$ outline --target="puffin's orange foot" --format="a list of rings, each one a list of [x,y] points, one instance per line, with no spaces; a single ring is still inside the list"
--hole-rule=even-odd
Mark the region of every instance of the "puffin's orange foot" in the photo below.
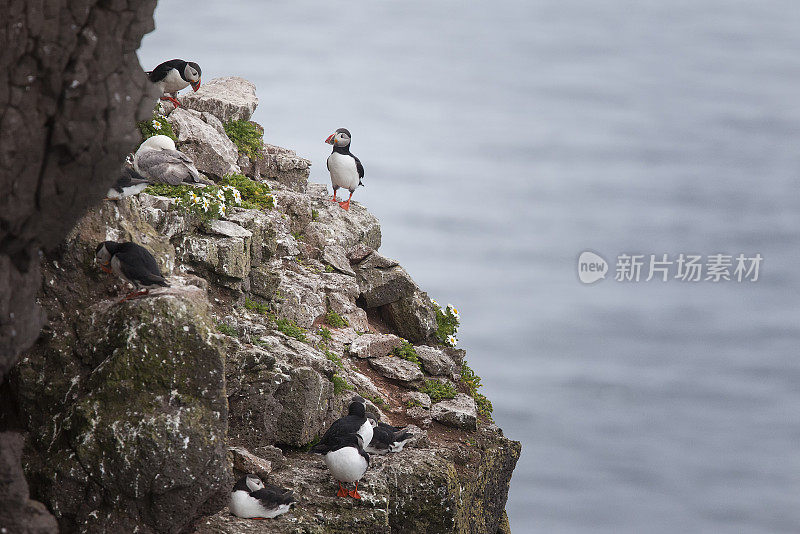
[[[345,210],[348,211],[349,211],[350,204],[350,200],[346,200],[348,201],[339,202],[340,207]]]
[[[347,497],[349,494],[349,492],[343,488],[341,484],[339,484],[339,490],[336,495],[338,497]]]
[[[130,293],[125,297],[118,302],[121,303],[125,301],[137,298],[141,296],[147,295],[149,292],[148,288],[144,290],[140,291],[135,291]]]
[[[167,96],[163,96],[159,99],[162,100],[169,101],[173,103],[176,107],[181,107],[181,106],[180,102],[175,99],[175,98]]]
[[[260,517],[254,517],[249,519],[258,520],[265,520],[268,518]]]
[[[357,490],[352,490],[348,492],[350,497],[351,497],[355,499],[362,499],[361,495],[359,494]]]
[[[335,193],[332,199],[330,199],[330,201],[335,202],[340,202],[337,199]]]

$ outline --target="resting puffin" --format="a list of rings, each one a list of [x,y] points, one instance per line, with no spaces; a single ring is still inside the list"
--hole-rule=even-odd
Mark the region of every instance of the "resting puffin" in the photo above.
[[[296,501],[291,491],[280,487],[264,483],[255,475],[249,474],[239,479],[230,494],[229,508],[231,513],[241,518],[260,519],[270,519],[287,512]]]
[[[404,427],[397,427],[381,422],[378,416],[368,411],[366,415],[373,429],[373,437],[369,445],[364,447],[365,451],[371,454],[385,454],[389,452],[395,453],[400,452],[408,441],[415,435],[405,431]]]
[[[123,298],[120,302],[149,293],[149,289],[155,287],[169,287],[159,268],[155,259],[149,251],[136,243],[128,242],[122,242],[104,241],[97,246],[95,258],[104,272],[113,273],[133,285],[137,289]]]
[[[324,454],[324,461],[333,476],[339,483],[339,489],[336,497],[345,497],[349,496],[355,499],[361,499],[358,489],[358,482],[363,476],[369,465],[369,455],[361,446],[359,437],[352,433],[333,437],[326,442],[318,444],[311,450]],[[355,482],[355,489],[348,491],[342,487],[342,483]]]
[[[325,142],[334,146],[333,150],[327,161],[327,167],[330,173],[334,193],[331,201],[337,202],[336,193],[339,187],[343,187],[349,190],[350,195],[347,201],[338,202],[344,210],[349,210],[351,196],[359,185],[363,186],[362,179],[364,175],[364,169],[359,159],[350,152],[351,134],[346,128],[338,128],[336,132],[328,137]]]
[[[154,69],[146,73],[150,82],[158,86],[162,93],[161,100],[168,100],[175,104],[176,107],[180,107],[180,103],[176,100],[177,92],[191,85],[195,92],[199,89],[201,82],[201,70],[199,65],[194,62],[189,62],[179,59],[173,59],[160,64]]]
[[[123,167],[117,180],[114,185],[110,188],[106,195],[106,199],[111,200],[118,200],[130,196],[136,195],[145,189],[151,182],[146,179],[133,169],[127,166]]]
[[[349,434],[355,434],[360,441],[362,447],[367,447],[371,442],[373,435],[373,428],[366,416],[366,411],[365,402],[362,397],[356,396],[348,407],[348,415],[335,421],[322,437],[318,446],[323,446],[337,437]],[[319,452],[315,447],[311,451]]]

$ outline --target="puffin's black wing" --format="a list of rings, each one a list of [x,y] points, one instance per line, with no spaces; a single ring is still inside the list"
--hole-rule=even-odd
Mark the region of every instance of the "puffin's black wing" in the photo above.
[[[350,155],[354,158],[356,165],[357,170],[359,177],[359,185],[361,186],[365,185],[361,182],[361,180],[364,176],[364,170],[363,166],[360,161],[355,155],[351,154]]]
[[[250,493],[250,496],[258,499],[262,505],[268,508],[274,508],[280,505],[287,505],[297,501],[295,500],[292,491],[268,484],[264,488]]]
[[[161,273],[155,258],[143,247],[134,243],[128,242],[122,244],[115,255],[120,260],[120,268],[123,274],[130,280],[137,281],[145,285],[156,284],[161,285],[165,287],[169,285],[165,280]]]
[[[142,176],[134,169],[126,166],[121,171],[114,188],[121,192],[123,187],[129,187],[140,184],[149,183],[151,182]]]
[[[364,423],[365,419],[357,416],[349,415],[336,420],[326,432],[321,439],[319,444],[312,448],[312,452],[319,452],[324,454],[330,450],[336,450],[334,447],[338,439],[351,434],[355,435]]]
[[[170,70],[176,69],[180,74],[185,61],[179,59],[173,59],[160,64],[154,69],[148,73],[149,80],[154,83],[158,82],[164,79]]]
[[[388,431],[393,432],[397,432],[404,429],[406,427],[403,427],[393,426],[383,422],[378,422],[378,427],[379,427]]]

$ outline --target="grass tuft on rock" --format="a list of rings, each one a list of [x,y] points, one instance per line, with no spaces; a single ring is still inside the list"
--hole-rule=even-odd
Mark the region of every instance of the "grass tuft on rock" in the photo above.
[[[361,397],[372,402],[376,406],[384,410],[388,410],[390,407],[388,403],[384,399],[379,396],[375,395],[370,395],[362,393],[359,393]]]
[[[422,363],[413,345],[407,341],[403,341],[403,343],[399,347],[395,347],[392,351],[392,354],[403,359],[410,361],[416,364],[422,369]]]
[[[456,334],[460,323],[457,316],[449,306],[443,309],[436,303],[433,303],[436,315],[437,325],[436,337],[440,343],[450,345],[448,339]]]
[[[241,207],[248,209],[273,209],[275,206],[275,198],[271,193],[271,189],[265,184],[251,179],[240,174],[231,174],[226,176],[220,180],[219,185],[229,185],[234,187],[241,193]]]
[[[137,126],[142,137],[142,141],[156,135],[165,135],[169,137],[174,141],[178,140],[172,128],[171,124],[167,121],[167,117],[161,113],[161,103],[159,102],[155,107],[152,118],[137,122]]]
[[[217,322],[216,327],[219,332],[228,336],[239,338],[239,333],[237,329],[228,325],[223,323]]]
[[[269,315],[271,310],[269,305],[253,300],[246,296],[245,300],[244,305],[246,309],[259,313],[263,315]]]
[[[326,323],[335,328],[343,328],[349,326],[349,324],[347,320],[333,310],[328,310],[325,316]]]
[[[253,161],[263,157],[263,135],[264,131],[262,127],[253,121],[237,120],[232,120],[223,125],[226,134],[237,147],[240,153],[246,155]]]
[[[327,328],[325,327],[321,327],[318,331],[318,335],[322,338],[324,343],[326,344],[332,341],[332,335],[331,331]]]
[[[493,410],[493,406],[491,402],[485,395],[478,393],[478,389],[482,386],[480,377],[470,368],[466,362],[463,361],[461,371],[461,381],[466,386],[468,394],[473,397],[476,403],[478,413],[487,417],[491,418]]]
[[[282,332],[288,336],[303,342],[306,342],[306,331],[304,328],[297,326],[292,320],[281,318],[277,318],[275,321],[278,330]]]
[[[344,365],[341,358],[332,352],[326,349],[323,352],[328,360],[332,361],[334,363],[340,368],[344,369]]]
[[[344,378],[337,374],[333,374],[332,381],[334,388],[334,394],[337,395],[346,390],[352,390],[352,387]]]
[[[449,383],[441,381],[437,379],[426,379],[424,387],[420,389],[421,392],[428,394],[431,399],[432,403],[439,402],[443,400],[453,399],[458,393],[454,386]]]

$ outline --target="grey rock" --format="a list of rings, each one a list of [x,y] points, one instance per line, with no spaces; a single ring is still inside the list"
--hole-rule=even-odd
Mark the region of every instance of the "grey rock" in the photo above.
[[[456,364],[450,356],[443,349],[422,345],[414,347],[421,362],[422,361],[424,370],[432,375],[441,376],[451,376],[457,369]]]
[[[436,314],[426,293],[416,290],[409,296],[405,296],[380,308],[381,317],[401,336],[413,343],[425,342],[433,337],[437,329]]]
[[[431,401],[430,396],[424,393],[417,391],[410,391],[404,393],[402,397],[404,403],[416,404],[428,410],[431,406]]]
[[[19,433],[3,432],[0,436],[0,504],[0,527],[3,532],[26,534],[57,534],[58,526],[54,517],[50,514],[42,503],[29,499],[29,489],[20,464],[24,440]]]
[[[201,273],[215,273],[222,276],[239,280],[247,278],[250,272],[250,237],[226,237],[215,235],[206,235],[186,234],[178,242],[176,251],[180,254],[182,260],[190,264]]]
[[[406,271],[400,265],[388,268],[372,268],[362,266],[370,260],[365,261],[356,268],[356,279],[367,308],[374,308],[393,303],[404,297],[410,297],[418,288]],[[370,257],[375,256],[374,252]]]
[[[299,192],[306,192],[311,163],[308,159],[299,156],[292,150],[265,143],[260,155],[244,169],[245,174],[255,179],[263,179],[274,180],[288,189]]]
[[[268,460],[259,457],[242,447],[230,447],[229,450],[232,456],[234,469],[245,474],[254,474],[263,477],[272,472],[272,463]]]
[[[347,259],[352,263],[358,263],[363,260],[373,252],[372,248],[361,243],[359,243],[347,249],[346,255]]]
[[[435,420],[447,425],[472,431],[477,431],[477,411],[474,399],[468,395],[459,392],[454,399],[446,400],[437,403],[432,406],[430,411],[431,417]]]
[[[406,409],[406,414],[418,423],[422,428],[427,429],[431,425],[432,421],[430,410],[419,406],[414,406]]]
[[[398,266],[399,264],[396,260],[386,257],[376,252],[372,252],[358,265],[359,269],[389,269]]]
[[[251,248],[251,267],[255,268],[261,265],[262,262],[270,259],[274,254],[277,246],[276,239],[276,233],[269,222],[269,218],[263,213],[259,211],[239,208],[230,209],[226,218],[231,221],[236,223],[250,231],[252,235]]]
[[[355,277],[355,272],[351,267],[344,250],[340,245],[331,245],[324,248],[322,256],[322,262],[331,266],[338,271]]]
[[[369,359],[370,366],[382,375],[390,379],[406,383],[410,383],[423,379],[423,374],[418,365],[407,360],[397,357],[386,356],[377,358]]]
[[[249,120],[258,105],[258,99],[256,95],[255,86],[252,82],[240,77],[233,76],[213,79],[203,83],[198,91],[184,94],[178,99],[183,106],[192,110],[210,113],[224,123],[233,120]]]
[[[392,352],[392,350],[402,345],[403,339],[392,334],[364,334],[353,341],[349,349],[350,355],[360,358],[374,358],[386,356]]]
[[[192,109],[178,108],[171,113],[167,119],[172,126],[177,136],[179,149],[192,159],[197,169],[204,173],[221,178],[225,175],[242,172],[237,164],[238,158],[238,149],[228,137],[220,133],[213,125],[203,121],[201,113]]]

